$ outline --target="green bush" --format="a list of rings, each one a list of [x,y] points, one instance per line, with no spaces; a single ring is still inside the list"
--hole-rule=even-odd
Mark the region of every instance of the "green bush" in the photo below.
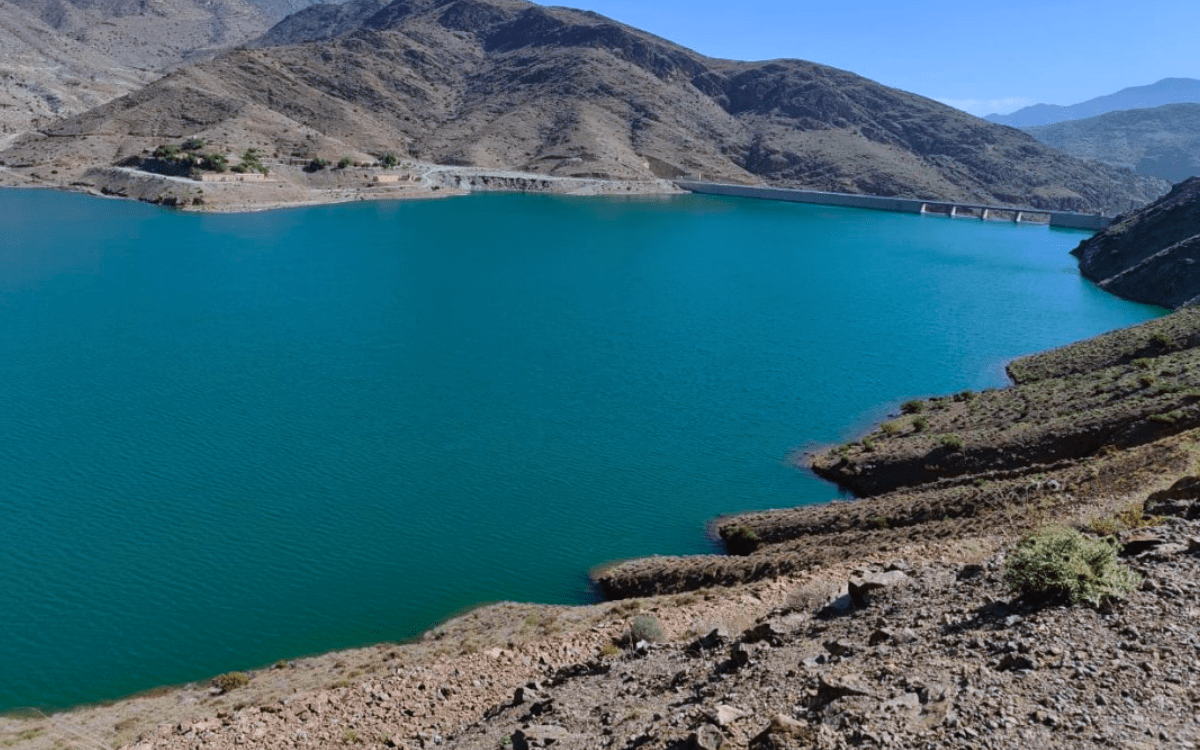
[[[914,431],[919,432],[924,431],[928,426],[928,419],[923,416],[919,416],[912,419],[912,424]]]
[[[329,165],[329,160],[318,157],[313,159],[304,167],[304,171],[311,173],[326,169]]]
[[[633,618],[630,623],[630,641],[632,645],[641,641],[656,642],[664,639],[664,633],[657,619],[651,615],[640,615]]]
[[[926,408],[926,406],[924,402],[920,400],[911,400],[902,404],[901,411],[904,414],[918,414],[924,412]]]
[[[225,155],[213,152],[213,153],[204,154],[200,159],[199,166],[202,170],[211,171],[222,173],[228,170],[227,159]]]
[[[385,168],[393,168],[399,163],[399,159],[396,154],[389,152],[383,155],[380,160],[381,165]]]
[[[204,148],[206,142],[202,139],[196,138],[189,138],[182,143],[181,148],[186,151],[198,151]]]
[[[946,435],[941,438],[941,445],[951,451],[958,451],[962,449],[964,445],[963,439],[959,436],[955,434],[949,434],[951,435]]]
[[[755,530],[743,525],[720,527],[719,533],[729,553],[736,555],[747,555],[753,552],[759,547],[761,541]]]
[[[244,672],[229,672],[217,676],[212,679],[211,684],[217,688],[224,692],[228,692],[246,685],[251,681],[249,675]]]
[[[1140,585],[1140,577],[1118,562],[1116,541],[1110,538],[1092,539],[1072,529],[1050,528],[1029,536],[1019,542],[1009,553],[1004,576],[1005,583],[1014,594],[1035,599],[1066,601],[1071,604],[1086,603],[1099,606],[1104,600],[1124,598]]]
[[[354,161],[352,157],[348,156],[343,156],[337,163],[336,168],[340,170],[345,169],[353,165]]]
[[[880,430],[886,435],[895,435],[900,433],[902,429],[900,424],[894,421],[886,422],[880,425]]]

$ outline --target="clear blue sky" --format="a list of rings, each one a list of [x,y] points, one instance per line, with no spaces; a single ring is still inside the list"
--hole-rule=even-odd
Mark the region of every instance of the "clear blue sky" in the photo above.
[[[952,104],[977,114],[1011,111],[1031,103],[1072,104],[1130,86],[1149,84],[1166,77],[1200,78],[1200,0],[1055,0],[966,3],[923,3],[876,0],[817,2],[798,0],[538,0],[544,3],[589,9],[676,41],[711,56],[755,60],[785,57],[798,58],[846,69],[880,82]]]

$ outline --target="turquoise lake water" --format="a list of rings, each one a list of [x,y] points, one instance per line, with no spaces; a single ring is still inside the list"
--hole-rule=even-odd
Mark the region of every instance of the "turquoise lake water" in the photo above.
[[[498,195],[409,203],[364,203],[235,216],[179,214],[145,205],[48,192],[0,190],[0,647],[0,707],[64,707],[326,650],[410,637],[472,603],[505,599],[569,603],[591,601],[588,568],[619,557],[715,551],[705,525],[720,513],[828,501],[838,492],[789,463],[797,449],[846,438],[908,397],[1003,385],[1005,360],[1150,318],[1162,311],[1114,299],[1081,280],[1068,253],[1086,234],[1047,228],[699,196],[623,199]]]

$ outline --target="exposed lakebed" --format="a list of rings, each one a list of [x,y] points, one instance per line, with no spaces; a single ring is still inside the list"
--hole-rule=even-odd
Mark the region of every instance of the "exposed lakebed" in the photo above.
[[[1002,385],[1004,360],[1147,319],[1161,310],[1114,299],[1081,279],[1068,252],[1087,234],[1046,228],[696,196],[627,199],[494,195],[420,203],[368,203],[234,216],[175,213],[142,205],[48,192],[0,190],[0,394],[0,463],[4,536],[0,560],[0,708],[71,705],[316,651],[409,637],[456,610],[488,600],[588,601],[587,568],[623,556],[712,551],[705,524],[720,513],[828,501],[837,491],[789,464],[796,448],[845,438],[891,403],[922,394]]]

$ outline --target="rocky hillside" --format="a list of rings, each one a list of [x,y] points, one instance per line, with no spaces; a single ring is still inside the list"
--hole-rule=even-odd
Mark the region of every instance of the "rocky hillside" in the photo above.
[[[397,0],[377,11],[360,2],[344,14],[322,9],[272,32],[268,39],[299,40],[347,29],[335,38],[291,46],[241,50],[180,70],[130,96],[62,122],[0,154],[8,162],[71,175],[87,165],[116,162],[168,140],[197,136],[236,153],[251,145],[281,156],[336,158],[355,153],[377,156],[387,152],[444,164],[514,169],[551,175],[637,179],[697,173],[708,179],[1088,211],[1118,211],[1144,204],[1167,189],[1164,183],[1067,157],[1012,129],[999,127],[927,99],[876,84],[851,73],[797,60],[751,63],[712,59],[593,13],[534,5],[522,0]]]
[[[26,130],[38,123],[47,123],[60,117],[78,113],[136,90],[157,77],[154,73],[125,66],[113,58],[59,32],[39,18],[6,0],[0,0],[0,136]]]
[[[184,61],[251,40],[288,15],[312,4],[311,0],[8,0],[60,33],[128,67],[158,71],[168,69]]]
[[[993,114],[986,117],[989,121],[1011,126],[1024,128],[1093,117],[1114,111],[1149,108],[1176,103],[1200,103],[1200,80],[1187,78],[1167,78],[1150,85],[1131,87],[1073,105],[1065,106],[1045,104],[1032,105],[1007,115]]]
[[[0,135],[34,129],[60,117],[77,114],[138,89],[184,61],[210,57],[220,50],[252,40],[288,14],[309,6],[312,0],[0,0]]]
[[[1131,300],[1173,308],[1200,302],[1200,178],[1191,178],[1175,187],[1167,196],[1137,212],[1121,217],[1103,231],[1082,243],[1072,253],[1078,257],[1082,274],[1108,291]]]
[[[1132,169],[1137,174],[1164,179],[1174,183],[1200,174],[1200,103],[1166,105],[1154,108],[1117,111],[1091,118],[1070,121],[1025,129],[1042,143],[1078,158],[1098,161],[1115,167]]]

